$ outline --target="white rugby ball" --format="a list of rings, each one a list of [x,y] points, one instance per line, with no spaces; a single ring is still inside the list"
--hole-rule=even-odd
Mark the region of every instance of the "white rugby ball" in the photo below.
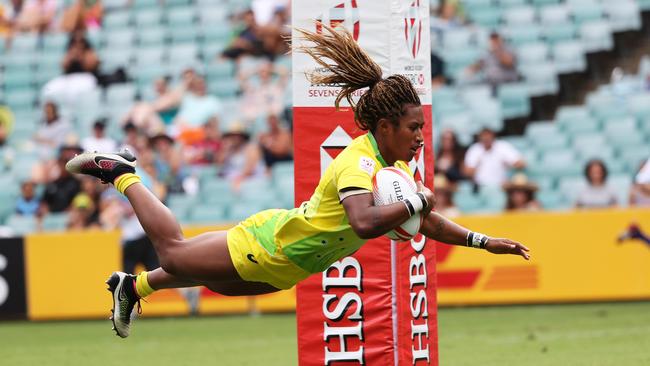
[[[373,178],[373,193],[374,201],[376,206],[386,205],[401,201],[405,198],[417,192],[417,187],[414,179],[402,170],[394,167],[387,167],[378,171]],[[402,224],[384,235],[393,240],[400,241],[407,241],[413,238],[419,231],[422,221],[421,214],[417,212]]]

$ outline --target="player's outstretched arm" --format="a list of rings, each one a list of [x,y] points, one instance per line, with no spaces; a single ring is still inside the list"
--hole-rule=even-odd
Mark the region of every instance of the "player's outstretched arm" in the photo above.
[[[473,233],[450,220],[435,212],[431,212],[423,221],[420,232],[427,237],[444,243],[465,246],[479,246],[483,247],[489,252],[495,254],[510,254],[519,255],[527,260],[530,258],[529,249],[520,243],[504,238],[491,238],[487,237],[482,244],[480,239],[474,242],[477,245],[472,245],[472,240],[475,233]]]

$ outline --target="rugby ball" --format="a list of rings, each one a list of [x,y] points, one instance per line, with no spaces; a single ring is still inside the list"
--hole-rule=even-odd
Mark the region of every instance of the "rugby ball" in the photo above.
[[[414,179],[402,170],[394,167],[387,167],[378,171],[373,178],[373,193],[374,201],[376,206],[386,205],[401,201],[405,198],[417,192],[417,187]],[[413,238],[419,231],[422,222],[422,218],[419,212],[417,212],[402,224],[384,235],[391,239],[398,241],[407,241]]]

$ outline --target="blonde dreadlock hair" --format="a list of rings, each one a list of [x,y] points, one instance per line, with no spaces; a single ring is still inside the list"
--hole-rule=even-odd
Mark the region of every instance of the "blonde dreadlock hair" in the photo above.
[[[346,30],[338,31],[324,24],[320,24],[325,31],[320,34],[301,29],[296,30],[308,41],[313,42],[313,47],[301,46],[296,49],[312,57],[317,63],[329,72],[322,74],[315,74],[308,75],[311,84],[324,84],[338,86],[342,88],[335,101],[335,105],[338,110],[342,98],[346,99],[354,110],[355,122],[360,129],[374,132],[378,121],[382,118],[387,118],[394,124],[398,124],[398,119],[405,114],[404,104],[421,105],[419,97],[410,81],[402,75],[393,75],[383,80],[381,67],[368,56],[356,42],[351,34]],[[354,92],[365,87],[369,88],[360,98],[355,106],[352,97]],[[334,62],[329,64],[326,58]]]

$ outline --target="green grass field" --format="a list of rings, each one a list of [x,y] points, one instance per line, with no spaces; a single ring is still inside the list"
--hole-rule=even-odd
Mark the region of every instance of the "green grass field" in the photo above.
[[[249,365],[293,365],[297,364],[294,315],[274,315],[258,317],[219,317],[152,319],[138,320],[131,337],[123,341],[112,334],[109,321],[47,322],[40,323],[18,322],[0,323],[0,364],[15,366],[30,365],[224,365],[230,366]],[[440,365],[571,365],[650,365],[650,303],[526,306],[441,309],[439,317],[440,345]]]

